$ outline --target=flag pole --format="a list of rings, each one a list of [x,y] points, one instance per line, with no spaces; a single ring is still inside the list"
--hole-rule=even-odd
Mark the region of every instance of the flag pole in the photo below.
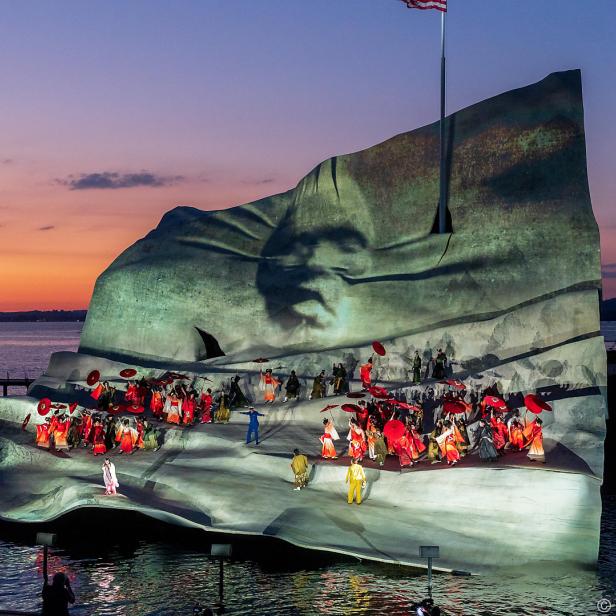
[[[447,209],[446,204],[447,199],[446,190],[446,170],[445,151],[446,147],[445,138],[445,109],[446,99],[445,80],[446,74],[445,51],[445,21],[446,11],[441,11],[441,85],[440,108],[440,121],[439,125],[440,133],[440,161],[439,206],[438,215],[439,221],[439,233],[442,234],[446,233],[446,213]]]

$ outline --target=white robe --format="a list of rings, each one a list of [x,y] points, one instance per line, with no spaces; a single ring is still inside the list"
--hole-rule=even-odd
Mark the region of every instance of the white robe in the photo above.
[[[117,480],[114,463],[111,462],[109,465],[103,464],[102,468],[105,487],[111,487],[109,486],[119,487],[119,484]]]

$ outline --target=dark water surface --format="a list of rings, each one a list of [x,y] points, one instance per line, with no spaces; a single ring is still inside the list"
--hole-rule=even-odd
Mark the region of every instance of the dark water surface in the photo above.
[[[60,546],[51,550],[50,571],[61,569],[69,572],[78,600],[71,613],[128,616],[191,614],[194,604],[213,605],[218,594],[218,564],[208,559],[207,535],[135,522],[99,512],[59,523]],[[227,614],[291,615],[296,614],[409,614],[409,606],[426,595],[426,576],[404,568],[318,555],[312,552],[288,550],[276,542],[259,542],[240,549],[236,559],[225,567],[225,602]],[[579,570],[547,562],[543,567],[502,569],[492,575],[465,577],[436,575],[434,597],[447,614],[478,616],[539,614],[573,616],[585,614],[616,613],[616,496],[605,496],[600,557],[597,570]],[[37,377],[46,367],[50,353],[59,350],[76,350],[82,323],[0,323],[0,375],[8,370],[17,377],[25,371]],[[42,550],[33,545],[34,528],[0,526],[0,609],[36,610],[40,605]],[[609,612],[609,601],[615,605]],[[531,520],[527,532],[532,532]]]

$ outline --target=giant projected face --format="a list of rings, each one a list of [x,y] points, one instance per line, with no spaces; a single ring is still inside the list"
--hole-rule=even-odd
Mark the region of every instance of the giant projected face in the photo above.
[[[365,237],[358,231],[349,227],[339,228],[328,228],[318,227],[307,232],[290,225],[275,233],[265,247],[257,274],[257,287],[264,298],[268,315],[279,327],[295,336],[297,342],[313,339],[339,339],[343,327],[353,327],[353,312],[350,294],[351,280],[363,275],[369,267],[370,257]]]

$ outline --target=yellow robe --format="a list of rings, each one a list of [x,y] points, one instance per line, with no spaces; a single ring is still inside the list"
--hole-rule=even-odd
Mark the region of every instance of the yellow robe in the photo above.
[[[346,482],[349,483],[348,498],[348,503],[352,504],[355,497],[357,504],[361,504],[362,500],[361,489],[366,485],[366,477],[363,468],[358,464],[354,463],[349,466],[346,477]]]

